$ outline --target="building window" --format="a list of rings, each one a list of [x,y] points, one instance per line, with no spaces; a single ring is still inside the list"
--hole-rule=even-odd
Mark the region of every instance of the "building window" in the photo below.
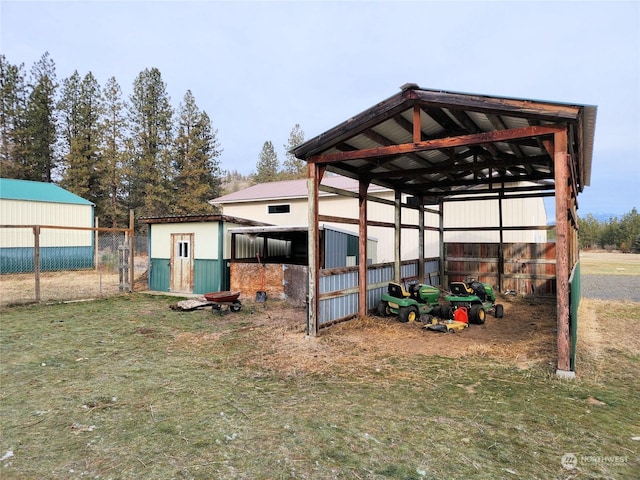
[[[269,205],[268,208],[268,214],[277,214],[290,213],[290,205],[288,204],[281,204],[277,205]]]
[[[187,241],[179,241],[178,244],[178,257],[181,258],[189,258],[189,242]]]

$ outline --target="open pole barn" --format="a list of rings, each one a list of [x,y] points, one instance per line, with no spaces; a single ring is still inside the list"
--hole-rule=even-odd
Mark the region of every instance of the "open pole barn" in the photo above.
[[[294,155],[308,164],[309,218],[309,283],[308,334],[317,336],[322,316],[319,253],[319,222],[338,221],[336,217],[327,218],[319,213],[318,200],[323,174],[331,172],[358,180],[360,188],[358,193],[359,219],[345,218],[344,223],[359,222],[359,270],[357,315],[365,316],[372,307],[373,296],[369,295],[366,244],[368,221],[367,203],[376,200],[366,193],[371,183],[396,191],[395,219],[389,224],[396,232],[395,282],[401,279],[401,212],[403,207],[413,207],[419,211],[418,238],[419,248],[418,279],[424,279],[424,214],[428,213],[440,215],[440,279],[444,282],[444,204],[453,199],[497,201],[498,206],[507,199],[553,196],[555,200],[556,245],[555,252],[555,271],[557,314],[557,376],[573,379],[578,305],[580,300],[579,281],[578,218],[578,195],[590,181],[597,106],[593,106],[452,92],[420,88],[417,84],[404,84],[398,93],[293,149]],[[501,235],[511,227],[505,226],[500,214],[499,224],[493,228]],[[401,202],[403,193],[408,199],[405,205]],[[527,229],[526,224],[510,228]]]
[[[86,269],[94,267],[94,259],[94,204],[52,183],[0,178],[0,270],[1,274],[34,272],[35,268],[46,271]]]

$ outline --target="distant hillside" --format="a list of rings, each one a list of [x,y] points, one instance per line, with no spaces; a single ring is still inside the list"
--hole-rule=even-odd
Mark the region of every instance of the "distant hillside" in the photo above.
[[[243,175],[235,171],[233,172],[228,172],[226,176],[222,179],[222,186],[223,190],[222,195],[224,195],[236,192],[246,188],[251,185],[252,175]]]

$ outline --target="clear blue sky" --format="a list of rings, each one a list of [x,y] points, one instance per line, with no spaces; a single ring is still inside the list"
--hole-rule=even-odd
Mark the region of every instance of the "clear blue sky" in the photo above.
[[[223,149],[221,168],[247,174],[254,170],[264,141],[272,140],[282,163],[285,143],[293,126],[299,122],[308,140],[398,92],[400,86],[411,81],[425,88],[582,104],[598,105],[598,112],[591,184],[579,198],[580,216],[589,213],[623,214],[640,205],[640,2],[520,1],[485,2],[383,1],[317,2],[303,1],[259,2],[185,1],[0,1],[0,50],[11,64],[24,63],[27,71],[47,50],[55,63],[59,81],[77,71],[83,76],[90,70],[102,85],[114,75],[128,98],[134,80],[144,68],[159,68],[175,108],[190,88],[199,107],[210,115]]]

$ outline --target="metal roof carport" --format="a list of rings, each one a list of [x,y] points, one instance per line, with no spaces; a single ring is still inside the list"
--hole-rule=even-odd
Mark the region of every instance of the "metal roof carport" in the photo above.
[[[424,239],[424,205],[439,204],[441,208],[449,196],[465,194],[470,198],[516,196],[555,196],[557,311],[557,372],[559,376],[572,377],[570,325],[571,306],[569,280],[573,267],[578,264],[577,221],[578,194],[590,183],[590,178],[597,107],[592,106],[441,91],[421,88],[415,84],[405,84],[400,92],[293,149],[294,156],[308,163],[309,224],[309,334],[317,336],[318,286],[318,222],[327,220],[318,211],[318,193],[327,188],[320,184],[325,172],[332,172],[359,180],[359,239],[367,238],[367,190],[370,183],[393,189],[396,193],[396,245],[400,245],[400,220],[401,193],[414,197],[420,211],[420,242]],[[366,244],[359,242],[359,315],[366,316]],[[399,280],[399,251],[396,258],[396,280]],[[522,187],[520,182],[531,182],[532,186]],[[419,256],[423,255],[423,245],[419,245]],[[441,265],[444,259],[441,245]],[[349,224],[354,219],[343,219]]]

